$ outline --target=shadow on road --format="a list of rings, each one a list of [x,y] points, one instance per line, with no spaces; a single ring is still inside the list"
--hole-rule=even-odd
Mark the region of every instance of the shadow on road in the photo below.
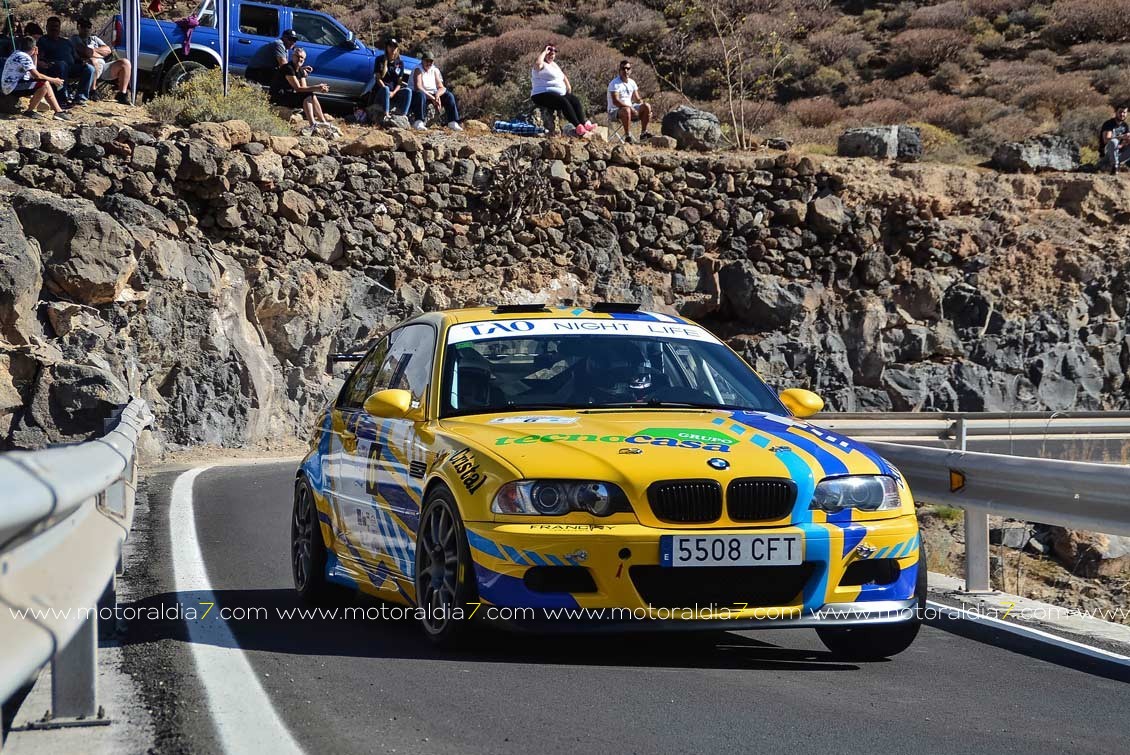
[[[415,619],[378,618],[382,606],[391,611],[394,607],[363,596],[352,602],[314,609],[301,603],[291,589],[216,590],[211,593],[169,592],[119,606],[127,626],[120,642],[129,645],[168,639],[189,641],[186,621],[226,621],[239,646],[246,651],[301,655],[601,666],[809,671],[858,670],[858,665],[840,662],[829,652],[782,647],[731,632],[626,634],[544,635],[522,632],[478,631],[466,650],[437,649],[424,637]],[[348,606],[375,618],[346,616]]]

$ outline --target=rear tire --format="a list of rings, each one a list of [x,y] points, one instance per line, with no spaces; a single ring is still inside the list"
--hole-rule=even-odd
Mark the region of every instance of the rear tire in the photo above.
[[[918,569],[915,592],[917,612],[914,618],[909,621],[883,625],[864,625],[857,627],[816,629],[818,636],[827,649],[836,656],[847,660],[874,661],[891,657],[908,649],[917,637],[925,610],[928,590],[927,581],[928,571],[925,546],[920,541]]]
[[[187,80],[207,69],[206,65],[193,61],[173,61],[164,71],[161,78],[161,91],[165,93],[172,92]]]
[[[303,602],[318,605],[324,605],[340,601],[349,594],[344,587],[330,583],[326,578],[328,552],[322,536],[321,525],[312,490],[305,479],[300,479],[295,486],[294,501],[291,520],[291,552],[292,574],[296,591]]]
[[[474,608],[468,604],[477,602],[476,580],[465,530],[454,499],[449,490],[441,486],[432,491],[425,502],[417,535],[415,566],[416,603],[428,614],[420,620],[425,633],[432,642],[441,647],[456,647],[466,642],[472,634],[471,622],[468,616]],[[458,619],[451,615],[455,609],[462,609],[463,617]]]

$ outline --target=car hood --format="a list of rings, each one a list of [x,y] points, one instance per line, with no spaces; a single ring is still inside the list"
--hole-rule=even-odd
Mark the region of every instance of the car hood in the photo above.
[[[655,479],[716,479],[723,482],[736,477],[777,477],[794,479],[803,491],[824,477],[846,474],[898,474],[868,447],[798,420],[764,413],[721,410],[595,410],[489,414],[441,420],[442,429],[490,452],[520,472],[522,478],[562,478],[607,480],[641,491]]]

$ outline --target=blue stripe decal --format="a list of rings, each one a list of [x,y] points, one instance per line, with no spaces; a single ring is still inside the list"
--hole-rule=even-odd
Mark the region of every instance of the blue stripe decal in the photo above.
[[[815,480],[813,472],[809,464],[790,449],[775,454],[776,458],[785,465],[789,475],[797,486],[797,496],[792,515],[794,522],[811,521],[812,515],[809,507],[811,503],[815,486]]]
[[[783,418],[777,418],[761,413],[737,411],[730,416],[735,421],[748,426],[794,445],[813,456],[823,469],[825,476],[833,476],[844,475],[848,473],[847,467],[840,459],[824,448],[815,440],[807,438],[800,432],[791,432],[790,428],[797,427],[796,423]],[[850,452],[851,448],[843,450]]]
[[[885,557],[887,553],[890,549],[890,547],[884,547],[877,552],[873,557],[876,559],[881,559]]]
[[[820,609],[826,601],[826,594],[828,578],[830,567],[830,551],[829,532],[817,524],[806,523],[799,525],[805,534],[805,561],[816,564],[816,574],[810,578],[803,591],[803,608],[805,612],[812,612]]]
[[[843,548],[843,556],[846,557],[848,553],[858,546],[867,534],[867,528],[861,525],[849,524],[843,528],[843,535],[844,539]]]
[[[466,532],[469,544],[474,548],[485,554],[504,561],[507,560],[505,555],[501,552],[496,543],[489,539],[467,528]]]
[[[545,561],[536,553],[531,551],[523,551],[524,555],[535,565],[539,566],[543,566],[547,565]]]
[[[753,443],[757,445],[762,448],[766,448],[771,445],[772,442],[770,438],[762,435],[755,435],[749,440]]]
[[[520,565],[529,565],[528,563],[517,550],[504,544],[499,544],[502,549],[513,562]]]
[[[561,566],[565,566],[564,562],[557,557],[551,554],[546,554],[545,558],[549,560],[552,565]]]
[[[659,322],[658,318],[646,312],[610,312],[611,319],[624,320],[628,320],[650,322]]]

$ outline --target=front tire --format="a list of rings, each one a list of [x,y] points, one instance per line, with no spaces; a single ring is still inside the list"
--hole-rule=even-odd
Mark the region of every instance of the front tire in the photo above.
[[[908,649],[915,640],[920,629],[926,605],[928,589],[927,580],[928,571],[925,546],[920,541],[915,593],[917,610],[914,618],[909,621],[883,625],[865,625],[857,627],[816,629],[818,636],[827,649],[840,658],[859,661],[876,661],[891,657]]]
[[[174,61],[162,74],[160,87],[162,92],[167,93],[175,91],[181,84],[205,70],[207,66],[194,61]]]
[[[417,535],[415,569],[416,602],[419,607],[425,609],[421,624],[428,638],[437,645],[445,647],[458,646],[470,636],[469,604],[477,601],[474,568],[464,527],[453,497],[449,490],[442,486],[435,489],[429,494],[424,506]],[[452,615],[456,609],[461,609],[464,615],[460,619]]]
[[[291,522],[291,552],[292,574],[296,591],[304,602],[323,606],[345,597],[346,590],[327,581],[326,572],[328,553],[323,537],[313,493],[307,481],[302,479],[296,482]]]

